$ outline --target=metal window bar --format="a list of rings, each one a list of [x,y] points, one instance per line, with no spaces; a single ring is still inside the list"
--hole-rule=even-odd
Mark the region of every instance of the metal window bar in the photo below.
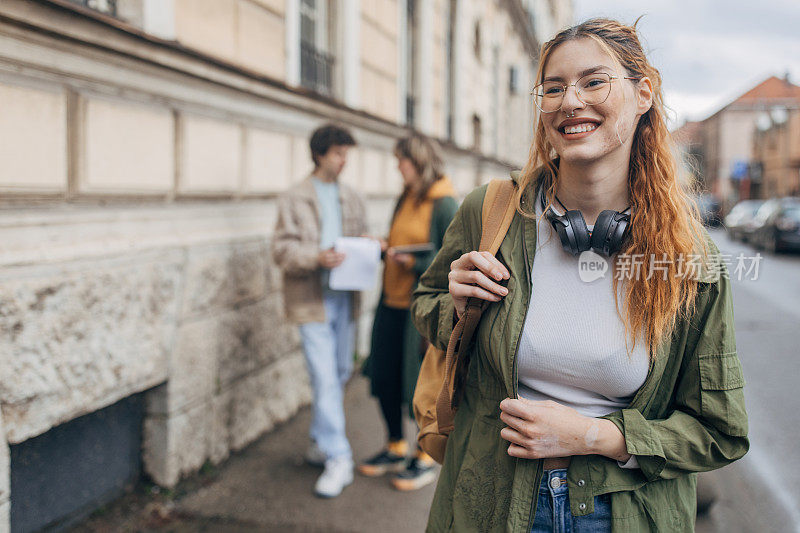
[[[301,85],[323,95],[332,96],[332,85],[334,62],[334,57],[319,50],[313,45],[307,42],[301,42]]]

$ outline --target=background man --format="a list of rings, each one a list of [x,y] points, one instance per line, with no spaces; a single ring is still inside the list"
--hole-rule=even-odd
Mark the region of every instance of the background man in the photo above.
[[[336,239],[343,236],[363,236],[367,229],[364,203],[354,189],[337,181],[346,163],[347,151],[356,143],[348,131],[334,125],[326,125],[316,130],[309,141],[315,168],[310,176],[283,194],[279,201],[279,210],[273,245],[273,257],[283,273],[286,310],[289,319],[299,324],[305,356],[314,394],[313,415],[310,431],[311,444],[305,458],[313,464],[324,465],[324,471],[315,485],[315,493],[322,497],[335,497],[353,481],[353,463],[350,445],[345,434],[345,420],[343,402],[343,388],[353,369],[354,319],[358,313],[359,303],[357,293],[331,290],[328,285],[329,271],[343,262],[344,255],[333,250]]]

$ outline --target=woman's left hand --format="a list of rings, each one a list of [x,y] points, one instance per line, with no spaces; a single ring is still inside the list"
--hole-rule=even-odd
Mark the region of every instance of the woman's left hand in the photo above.
[[[598,454],[624,458],[626,454],[624,446],[624,438],[615,425],[607,420],[588,417],[580,414],[574,409],[552,401],[535,401],[507,398],[500,403],[501,419],[508,427],[501,430],[501,437],[510,442],[508,452],[511,456],[530,459],[561,457],[576,455]]]

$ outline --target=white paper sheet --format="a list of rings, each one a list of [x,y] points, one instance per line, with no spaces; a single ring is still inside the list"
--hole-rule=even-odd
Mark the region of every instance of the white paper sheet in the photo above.
[[[342,264],[331,270],[329,281],[330,288],[334,290],[365,291],[375,289],[380,262],[380,243],[376,240],[368,238],[348,237],[342,237],[336,240],[334,248],[337,252],[344,253],[345,258]]]

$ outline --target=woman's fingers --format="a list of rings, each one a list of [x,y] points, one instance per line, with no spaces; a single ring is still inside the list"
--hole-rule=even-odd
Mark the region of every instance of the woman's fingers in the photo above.
[[[511,443],[519,446],[526,447],[526,444],[529,444],[529,439],[519,432],[512,428],[507,427],[500,430],[500,436]]]
[[[506,267],[492,254],[488,252],[483,252],[473,251],[465,254],[451,264],[451,270],[479,270],[496,281],[500,281],[504,279],[509,279],[510,275]]]
[[[527,433],[530,427],[530,421],[516,416],[511,415],[505,412],[501,412],[500,417],[501,421],[510,427],[523,434]]]
[[[508,289],[497,283],[491,280],[482,272],[475,270],[459,271],[451,271],[449,277],[451,283],[480,287],[489,292],[494,293],[502,297],[508,295]]]

